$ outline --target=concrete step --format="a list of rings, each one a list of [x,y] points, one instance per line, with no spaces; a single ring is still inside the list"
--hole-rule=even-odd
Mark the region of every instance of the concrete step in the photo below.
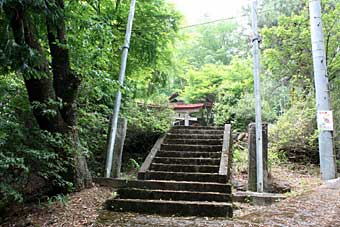
[[[211,173],[218,173],[219,171],[219,166],[217,165],[186,165],[172,164],[152,163],[150,169],[150,170],[159,171],[179,172],[192,172]]]
[[[177,164],[198,165],[219,165],[220,163],[220,158],[185,158],[167,157],[156,157],[153,159],[153,163],[173,164]]]
[[[166,138],[164,142],[166,144],[179,144],[196,145],[222,145],[223,141],[223,139],[168,139]]]
[[[220,158],[221,156],[221,152],[201,152],[177,151],[158,151],[156,155],[156,157],[169,157],[188,158]]]
[[[223,139],[223,134],[183,134],[171,133],[167,133],[166,138],[167,139]]]
[[[182,129],[197,130],[222,130],[223,132],[224,128],[225,127],[217,126],[173,126],[172,130],[173,129]]]
[[[128,181],[120,185],[117,199],[109,200],[107,204],[109,208],[115,211],[131,211],[136,212],[191,216],[213,216],[232,217],[232,206],[231,185],[227,183],[227,175],[219,175],[224,129],[223,127],[184,127],[181,126],[172,128],[161,145],[157,144],[157,150],[153,149],[137,176],[139,180],[133,181]]]
[[[226,217],[232,217],[232,207],[231,203],[212,202],[192,201],[179,201],[157,200],[152,200],[130,199],[116,199],[110,200],[106,203],[107,208],[111,210],[116,211],[123,212],[128,211],[155,214],[153,213],[171,215],[175,214],[185,216],[203,216]]]
[[[223,135],[224,130],[213,130],[207,129],[209,130],[197,129],[178,129],[174,128],[170,130],[171,133],[182,134],[212,134]]]
[[[167,200],[180,201],[178,200],[187,201],[200,201],[231,202],[231,195],[226,193],[206,192],[179,191],[167,190],[153,190],[133,188],[125,188],[123,189],[119,189],[117,193],[120,199],[135,199],[158,200]]]
[[[220,175],[217,173],[205,173],[185,172],[178,172],[158,171],[147,171],[144,176],[145,178],[143,179],[148,180],[160,180],[179,181],[183,181],[204,182],[210,182],[223,183],[227,183],[227,179],[226,176]]]
[[[177,144],[162,144],[161,146],[161,150],[168,151],[196,151],[213,152],[217,152],[222,151],[222,145],[195,145]]]
[[[231,194],[231,185],[229,184],[225,184],[210,182],[204,182],[172,181],[150,180],[136,180],[132,181],[128,181],[126,185],[123,187],[128,188],[153,189],[160,190],[173,190],[184,191],[205,192],[217,192],[222,193]]]

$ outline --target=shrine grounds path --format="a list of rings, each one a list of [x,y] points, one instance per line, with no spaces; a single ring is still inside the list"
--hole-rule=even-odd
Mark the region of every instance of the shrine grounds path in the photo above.
[[[340,226],[340,178],[335,180],[327,182],[310,191],[308,191],[298,196],[290,198],[273,205],[259,208],[258,210],[244,216],[237,217],[232,220],[228,220],[224,218],[173,217],[164,217],[153,215],[147,215],[128,213],[112,213],[104,211],[99,217],[95,226],[193,226],[208,227],[232,226],[236,227],[241,226],[258,227],[263,226],[284,227],[282,226],[311,227],[336,227]]]
[[[102,205],[104,201],[112,196],[112,189],[100,187],[95,187],[71,194],[64,201],[56,201],[52,204],[36,204],[13,210],[12,215],[7,218],[0,226],[21,226],[31,226],[82,227],[131,226],[136,227],[143,226],[148,227],[155,226],[185,226],[212,227],[229,226],[236,227],[240,226],[251,227],[269,226],[278,227],[340,227],[340,178],[329,182],[314,185],[300,194],[291,196],[287,199],[273,205],[264,207],[254,206],[249,206],[239,210],[235,210],[234,220],[229,220],[225,218],[189,217],[164,217],[156,215],[150,215],[131,213],[120,213],[110,212],[102,209]],[[302,178],[301,176],[293,178],[301,183],[303,179],[308,179],[307,183],[317,179],[317,176]],[[287,171],[283,171],[287,175]]]

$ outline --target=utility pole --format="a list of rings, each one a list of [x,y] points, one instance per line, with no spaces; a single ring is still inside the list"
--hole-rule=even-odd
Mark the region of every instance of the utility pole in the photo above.
[[[252,0],[252,21],[253,37],[252,41],[253,45],[254,65],[254,79],[255,101],[256,125],[256,155],[257,177],[257,192],[263,192],[263,166],[262,133],[262,129],[261,106],[260,82],[260,67],[259,44],[258,24],[257,19],[257,0]]]
[[[107,149],[106,168],[105,175],[108,179],[110,176],[112,167],[113,151],[115,143],[119,113],[121,104],[122,94],[119,87],[116,95],[115,104],[113,115],[113,119],[112,119],[110,127],[111,129],[109,133],[109,137]],[[124,83],[126,69],[128,54],[130,43],[133,22],[135,10],[136,0],[131,0],[130,11],[127,24],[126,31],[124,46],[122,48],[121,62],[121,66],[119,76],[119,85],[122,87]]]
[[[330,101],[329,88],[329,84],[327,72],[326,55],[325,51],[323,31],[321,9],[321,5],[320,0],[309,0],[310,19],[311,27],[311,36],[313,57],[314,73],[316,96],[316,102],[319,137],[318,135],[319,147],[320,164],[321,178],[324,180],[328,180],[336,178],[336,170],[333,140],[333,132],[332,126],[329,128],[325,128],[323,122],[324,117],[321,116],[327,114],[331,116],[328,121],[332,122]]]

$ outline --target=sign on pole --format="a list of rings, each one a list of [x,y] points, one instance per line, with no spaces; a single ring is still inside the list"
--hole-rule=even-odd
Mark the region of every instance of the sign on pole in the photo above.
[[[329,83],[327,73],[326,55],[324,41],[321,8],[321,4],[320,0],[309,0],[310,19],[311,29],[311,37],[313,58],[314,74],[316,97],[316,104],[318,125],[319,133],[318,137],[319,145],[320,167],[321,177],[324,181],[336,178],[336,169],[333,139],[333,122],[330,110],[331,110],[329,90]]]
[[[318,129],[322,131],[332,131],[334,130],[333,119],[333,115],[332,111],[318,111],[317,114]]]

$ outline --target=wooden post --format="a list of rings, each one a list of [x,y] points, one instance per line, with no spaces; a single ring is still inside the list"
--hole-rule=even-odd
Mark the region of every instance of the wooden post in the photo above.
[[[122,156],[124,145],[126,135],[127,125],[127,119],[123,118],[119,118],[117,128],[116,142],[115,143],[113,157],[112,165],[112,169],[111,176],[114,178],[120,178],[121,170]]]
[[[256,148],[256,125],[255,123],[251,123],[248,127],[248,165],[248,190],[256,192],[257,190],[257,181]],[[263,175],[264,189],[265,191],[268,187],[268,124],[263,122],[262,127],[262,138],[263,144],[262,142],[263,158]]]

